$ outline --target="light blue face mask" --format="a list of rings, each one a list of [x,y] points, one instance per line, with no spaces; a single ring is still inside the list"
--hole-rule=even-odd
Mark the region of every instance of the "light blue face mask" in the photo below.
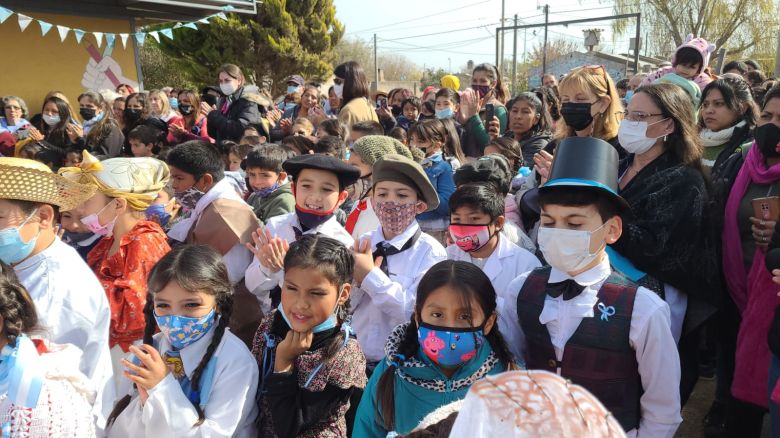
[[[331,314],[329,318],[324,321],[311,329],[314,334],[333,329],[337,326],[338,322],[337,318],[336,311],[338,307],[338,302],[336,306]],[[277,309],[288,326],[292,329],[292,325],[289,320],[282,306],[281,301]]]
[[[201,317],[189,317],[177,315],[158,316],[155,311],[154,316],[160,330],[176,350],[180,350],[200,339],[212,329],[216,324],[216,312],[213,308],[209,313]]]
[[[299,87],[296,85],[288,85],[287,90],[287,94],[291,94],[297,92]]]
[[[177,110],[178,108],[178,99],[174,97],[170,97],[172,98],[169,98],[169,102],[172,109]]]
[[[452,118],[454,115],[454,110],[450,107],[435,111],[435,115],[437,119],[443,119]]]
[[[37,235],[28,242],[24,242],[21,237],[19,230],[35,215],[35,210],[31,215],[27,217],[23,223],[16,227],[0,230],[0,260],[5,263],[11,265],[17,264],[28,257],[34,249],[39,234]]]
[[[630,101],[634,94],[634,90],[629,90],[626,92],[625,99],[626,103],[630,102]]]

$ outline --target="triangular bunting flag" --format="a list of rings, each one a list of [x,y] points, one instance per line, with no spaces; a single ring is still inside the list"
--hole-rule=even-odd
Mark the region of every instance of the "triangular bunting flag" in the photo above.
[[[106,33],[105,36],[106,40],[107,48],[110,48],[114,46],[115,40],[115,34],[113,33]]]
[[[223,12],[219,12],[221,13],[217,13],[215,16],[223,20],[227,20],[227,17],[225,13]]]
[[[101,48],[103,37],[103,33],[101,32],[93,32],[94,37],[95,36],[98,48]]]
[[[32,18],[22,14],[18,14],[18,22],[21,30],[23,33],[32,21]],[[44,34],[45,36],[45,31]]]
[[[159,32],[163,35],[172,40],[173,40],[173,35],[172,30],[171,28],[167,28],[165,29],[161,29]]]
[[[2,23],[14,13],[10,10],[6,8],[0,6],[0,23]]]
[[[73,29],[73,32],[76,39],[78,44],[80,44],[85,34],[85,31],[78,29]]]
[[[58,25],[56,26],[62,42],[66,39],[67,35],[71,29],[70,28],[65,26]]]
[[[53,26],[52,24],[41,20],[37,20],[41,28],[42,36],[45,36]]]
[[[194,22],[190,22],[182,25],[184,26],[182,27],[186,27],[197,30],[197,27],[195,23]]]
[[[227,5],[222,8],[224,10],[222,11],[230,12],[236,8],[231,5]]]
[[[146,33],[134,33],[135,39],[139,47],[142,47],[144,43],[146,35]]]
[[[160,43],[160,39],[159,35],[157,31],[154,31],[149,33],[149,35],[150,35],[158,42],[156,43]]]
[[[208,24],[209,22],[209,18],[211,17],[206,17],[197,21],[204,24]]]
[[[122,42],[123,48],[126,48],[126,45],[129,35],[128,33],[121,33],[119,34]]]

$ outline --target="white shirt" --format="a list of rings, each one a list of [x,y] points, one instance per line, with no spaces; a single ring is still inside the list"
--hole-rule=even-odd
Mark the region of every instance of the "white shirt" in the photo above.
[[[264,313],[270,311],[269,291],[277,286],[281,287],[284,276],[284,269],[274,273],[263,266],[254,256],[245,273],[245,285],[257,298]],[[285,239],[289,244],[296,241],[295,233],[293,227],[302,229],[296,213],[292,212],[269,219],[265,226],[273,236]],[[334,215],[318,227],[307,231],[302,234],[314,234],[318,233],[342,242],[346,247],[351,248],[355,241],[337,220]]]
[[[356,239],[365,234],[374,230],[381,225],[373,207],[370,197],[366,199],[366,210],[361,211],[352,233],[352,237]],[[357,201],[353,210],[354,211],[358,206],[360,201]]]
[[[115,390],[111,380],[113,372],[108,344],[110,320],[110,310],[105,292],[92,271],[74,248],[55,238],[54,242],[43,251],[17,264],[14,269],[20,281],[28,291],[35,304],[39,319],[48,339],[57,344],[72,344],[83,351],[79,368],[91,381],[98,393],[93,412],[96,416],[98,429],[102,429],[115,401]]]
[[[255,437],[257,432],[254,423],[259,411],[255,400],[259,373],[257,363],[243,342],[226,329],[215,353],[217,359],[207,403],[204,410],[205,420],[201,426],[192,427],[198,420],[197,411],[171,372],[162,381],[149,391],[147,402],[142,404],[138,392],[134,389],[131,402],[121,413],[109,430],[108,437]],[[190,378],[202,359],[214,335],[213,329],[202,338],[181,350],[181,357],[185,374]],[[155,340],[162,356],[172,348],[163,334],[156,334]]]
[[[518,361],[523,360],[525,343],[522,335],[516,310],[512,312],[508,305],[508,301],[517,299],[517,291],[510,291],[509,284],[520,275],[541,266],[540,262],[533,254],[509,241],[503,233],[499,233],[498,245],[491,255],[485,261],[483,271],[488,277],[495,290],[497,297],[498,328],[506,341],[509,348]],[[447,249],[447,258],[451,260],[472,262],[471,255],[455,245],[449,245]],[[511,309],[516,309],[516,304]]]
[[[629,332],[629,344],[635,350],[638,369],[644,392],[640,399],[641,418],[639,428],[628,432],[627,437],[672,437],[682,421],[679,390],[680,376],[680,363],[676,345],[671,330],[670,312],[668,305],[649,289],[639,287],[635,298]],[[599,265],[573,278],[579,284],[585,287],[581,294],[567,301],[561,296],[554,298],[547,295],[539,320],[546,325],[558,360],[562,360],[565,346],[584,318],[602,317],[593,313],[599,290],[611,273],[610,260],[606,257]],[[549,283],[561,282],[572,277],[552,267]],[[527,277],[528,272],[517,278],[509,287],[517,297]],[[508,303],[516,312],[517,303],[516,298]]]
[[[409,320],[414,309],[417,287],[423,275],[435,264],[446,259],[446,250],[437,240],[422,232],[417,241],[408,249],[398,254],[387,256],[388,276],[379,267],[374,267],[363,280],[361,286],[353,288],[350,299],[353,312],[352,325],[368,363],[377,362],[383,358],[386,340],[394,327]],[[400,250],[420,227],[415,220],[405,231],[387,243]],[[376,245],[386,241],[381,227],[361,237],[360,241],[370,239],[372,252],[376,249]]]

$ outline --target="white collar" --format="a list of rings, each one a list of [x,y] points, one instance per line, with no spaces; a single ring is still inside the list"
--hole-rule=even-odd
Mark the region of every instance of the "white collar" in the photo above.
[[[190,378],[200,363],[208,348],[215,333],[218,321],[217,319],[214,326],[201,338],[179,351],[185,373]],[[166,336],[161,334],[159,344],[159,351],[162,356],[168,351],[173,350],[171,345]],[[227,328],[223,334],[223,340],[229,330]],[[218,354],[216,349],[214,354]]]
[[[420,227],[415,219],[403,232],[389,241],[385,240],[381,224],[377,229],[372,236],[372,246],[375,247],[378,243],[386,242],[397,249],[401,250],[406,243],[416,232]]]
[[[37,254],[22,261],[17,264],[13,267],[18,274],[20,274],[20,271],[24,269],[29,268],[42,262],[46,259],[52,256],[52,252],[57,248],[54,246],[60,244],[68,246],[58,238],[55,237],[52,243],[46,248]],[[63,261],[62,259],[57,261]]]
[[[592,268],[573,277],[566,273],[558,270],[552,266],[548,282],[549,283],[558,283],[569,279],[573,279],[578,284],[582,286],[590,286],[605,280],[608,278],[612,271],[609,261],[609,257],[605,256],[601,263]]]

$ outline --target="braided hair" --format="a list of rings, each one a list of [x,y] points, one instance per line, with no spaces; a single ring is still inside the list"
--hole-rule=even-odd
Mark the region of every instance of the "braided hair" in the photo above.
[[[28,292],[18,280],[12,268],[4,263],[0,262],[0,315],[2,318],[2,336],[5,337],[9,345],[15,345],[17,337],[22,334],[31,332],[36,330],[38,326],[38,319],[35,306]]]
[[[203,292],[215,297],[219,320],[214,329],[214,335],[198,365],[195,369],[190,380],[192,393],[197,395],[192,402],[198,414],[198,420],[192,427],[200,426],[205,420],[205,414],[200,405],[200,380],[205,369],[220,343],[231,318],[233,307],[233,289],[229,280],[227,268],[218,253],[207,245],[178,245],[159,260],[150,273],[147,282],[149,291],[144,309],[145,325],[143,340],[144,344],[153,345],[153,336],[157,327],[154,315],[154,294],[173,282],[183,289],[192,292]],[[132,400],[127,394],[115,406],[109,417],[107,424],[111,425]]]
[[[410,358],[417,354],[419,347],[417,330],[418,326],[417,322],[421,315],[427,298],[435,291],[445,286],[459,294],[464,307],[471,315],[471,303],[474,299],[480,306],[485,320],[496,312],[497,295],[489,279],[482,270],[472,263],[461,261],[445,260],[431,267],[422,278],[418,286],[414,313],[401,339],[396,355],[382,374],[376,386],[376,401],[378,408],[377,422],[387,431],[395,430],[395,403],[394,396],[395,374],[404,358]],[[509,368],[513,366],[514,358],[499,330],[496,322],[485,337],[497,358]],[[473,328],[473,321],[468,321]]]

